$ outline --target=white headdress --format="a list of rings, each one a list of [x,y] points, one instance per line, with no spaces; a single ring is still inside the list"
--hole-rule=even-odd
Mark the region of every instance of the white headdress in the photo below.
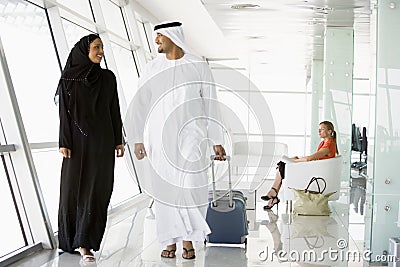
[[[178,22],[167,22],[155,26],[154,29],[155,32],[167,36],[174,43],[184,51],[184,53],[189,53],[189,51],[186,46],[184,42],[184,35],[182,26],[182,23]]]

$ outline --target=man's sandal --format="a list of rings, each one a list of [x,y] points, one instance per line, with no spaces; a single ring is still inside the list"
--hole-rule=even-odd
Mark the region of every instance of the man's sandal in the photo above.
[[[175,251],[176,251],[175,249],[171,250],[164,249],[161,254],[161,257],[164,258],[175,258],[176,256]],[[167,256],[163,255],[163,252],[164,254],[165,252],[169,254],[165,255]]]
[[[195,252],[195,249],[194,248],[190,249],[183,248],[184,252],[182,255],[182,258],[185,259],[189,260],[191,259],[195,259],[196,256],[195,255],[194,253],[191,257],[184,256],[187,255],[191,252]]]

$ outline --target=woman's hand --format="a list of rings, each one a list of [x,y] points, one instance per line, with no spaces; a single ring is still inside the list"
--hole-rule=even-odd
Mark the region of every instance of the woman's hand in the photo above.
[[[60,146],[59,151],[63,156],[65,158],[71,158],[71,150],[67,148],[63,147],[61,147]]]
[[[307,156],[306,156],[299,158],[297,156],[295,160],[294,158],[294,161],[299,162],[304,162],[309,161],[309,157]]]
[[[117,145],[115,149],[116,149],[117,153],[117,157],[123,157],[124,153],[124,145],[122,144],[118,145]]]

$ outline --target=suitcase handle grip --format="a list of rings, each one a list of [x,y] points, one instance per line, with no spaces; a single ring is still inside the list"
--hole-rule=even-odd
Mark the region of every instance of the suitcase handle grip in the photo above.
[[[230,161],[231,157],[226,155],[222,157],[224,158],[222,159],[227,159],[225,160]],[[211,155],[210,158],[212,160],[216,160],[214,159],[218,156],[214,155]]]
[[[229,207],[233,207],[233,197],[232,186],[231,177],[230,156],[223,156],[223,158],[227,160],[228,164],[228,176],[229,182],[228,180],[229,188]],[[215,178],[214,165],[214,161],[216,157],[216,155],[212,155],[210,156],[211,162],[212,171],[213,187],[213,195],[212,206],[215,207],[217,206],[216,197],[216,191]]]

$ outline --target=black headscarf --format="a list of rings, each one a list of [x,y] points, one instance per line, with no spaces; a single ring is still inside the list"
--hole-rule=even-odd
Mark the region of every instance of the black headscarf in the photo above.
[[[89,35],[82,37],[74,46],[70,52],[59,82],[54,99],[54,100],[57,105],[60,91],[60,86],[63,80],[67,80],[72,81],[83,84],[89,87],[93,87],[99,79],[101,69],[100,64],[92,62],[88,57],[90,45],[95,39],[100,38],[98,35],[93,34],[89,34]]]
[[[64,69],[61,76],[54,99],[56,104],[58,104],[59,97],[62,92],[61,90],[65,90],[69,98],[67,109],[74,123],[80,130],[82,134],[87,135],[90,119],[95,116],[95,105],[102,86],[101,68],[99,63],[93,63],[89,58],[89,51],[90,45],[95,39],[100,38],[99,35],[91,34],[81,38],[73,47],[69,55]]]

